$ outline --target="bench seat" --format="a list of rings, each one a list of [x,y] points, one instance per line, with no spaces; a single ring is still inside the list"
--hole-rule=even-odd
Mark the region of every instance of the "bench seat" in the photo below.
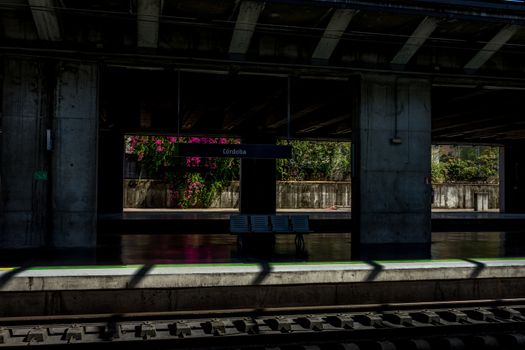
[[[309,226],[309,215],[249,215],[237,214],[230,217],[230,233],[235,235],[246,234],[307,234],[311,232]]]

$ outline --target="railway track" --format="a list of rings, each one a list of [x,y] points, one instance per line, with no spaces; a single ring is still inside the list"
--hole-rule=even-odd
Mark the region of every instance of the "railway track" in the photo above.
[[[511,299],[432,303],[286,308],[258,310],[248,309],[158,313],[50,316],[29,318],[25,317],[0,318],[0,348],[17,348],[30,345],[41,349],[67,346],[81,348],[113,348],[184,349],[300,349],[308,350],[329,349],[360,350],[377,349],[381,350],[420,349],[525,349],[525,299]]]

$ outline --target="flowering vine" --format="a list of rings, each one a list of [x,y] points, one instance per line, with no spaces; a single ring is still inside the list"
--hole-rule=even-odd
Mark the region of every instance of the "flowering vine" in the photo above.
[[[152,178],[162,179],[170,184],[171,203],[173,207],[185,208],[204,207],[209,207],[214,198],[233,180],[238,179],[239,163],[237,159],[231,158],[199,157],[176,157],[176,143],[238,144],[240,140],[225,138],[158,136],[145,136],[135,135],[125,137],[126,157],[134,158],[137,162],[141,176]]]

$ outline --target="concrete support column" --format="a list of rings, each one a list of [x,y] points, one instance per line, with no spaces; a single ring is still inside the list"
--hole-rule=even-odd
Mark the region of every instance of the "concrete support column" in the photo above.
[[[431,145],[431,117],[430,82],[424,79],[401,78],[394,76],[364,75],[360,82],[360,110],[354,120],[352,136],[353,146],[352,219],[353,223],[352,238],[352,258],[357,259],[382,258],[402,258],[429,257],[431,238],[431,187],[430,183]]]
[[[97,177],[97,136],[98,114],[98,68],[96,64],[67,63],[60,63],[57,80],[55,115],[54,123],[55,141],[53,153],[53,227],[52,246],[61,248],[68,247],[88,248],[96,246],[96,225],[97,201],[96,197]]]
[[[240,212],[243,214],[271,214],[276,212],[276,159],[241,159],[240,188]],[[243,138],[243,143],[262,144],[275,144],[276,140],[275,137],[265,135],[258,137],[249,137]]]
[[[499,155],[503,155],[502,160],[500,163],[500,209],[502,212],[513,213],[525,213],[525,142],[513,142],[505,145],[503,151]]]
[[[43,77],[43,64],[35,60],[15,58],[4,58],[3,65],[3,85],[1,138],[0,209],[0,247],[8,249],[17,248],[32,248],[44,246],[46,229],[48,177],[46,159],[46,124],[47,102]]]

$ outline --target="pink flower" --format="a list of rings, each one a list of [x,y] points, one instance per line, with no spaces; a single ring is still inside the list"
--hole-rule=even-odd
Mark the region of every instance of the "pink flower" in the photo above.
[[[170,143],[175,143],[177,142],[177,138],[172,136],[169,136],[168,139]]]
[[[162,144],[162,140],[158,139],[155,141],[156,146],[157,145],[161,145]]]
[[[144,153],[143,152],[139,152],[138,155],[138,161],[141,161],[143,159],[144,155]]]
[[[186,166],[189,167],[198,167],[201,162],[201,158],[197,157],[187,157],[186,160]]]
[[[157,145],[156,151],[160,153],[161,153],[165,150],[164,149],[160,144],[158,147]]]

